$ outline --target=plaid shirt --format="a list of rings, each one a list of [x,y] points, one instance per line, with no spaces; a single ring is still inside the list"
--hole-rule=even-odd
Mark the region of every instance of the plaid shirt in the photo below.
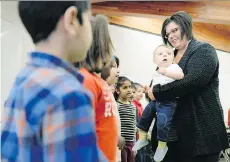
[[[78,161],[89,162],[107,161],[102,153],[98,148],[95,132],[95,123],[91,100],[87,91],[82,86],[83,77],[78,73],[76,69],[66,62],[53,56],[42,53],[35,52],[31,54],[31,59],[27,65],[18,76],[15,83],[5,104],[3,123],[1,138],[1,149],[2,160],[16,162],[80,162]]]

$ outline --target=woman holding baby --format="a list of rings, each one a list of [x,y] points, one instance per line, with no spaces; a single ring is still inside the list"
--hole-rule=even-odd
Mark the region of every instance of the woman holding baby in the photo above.
[[[175,139],[167,142],[168,151],[163,161],[166,162],[218,162],[220,152],[229,147],[227,135],[224,121],[222,108],[219,97],[219,62],[215,48],[209,44],[196,40],[193,35],[192,17],[185,12],[177,12],[163,22],[161,33],[164,43],[175,48],[174,53],[175,57],[174,62],[180,66],[184,73],[184,78],[165,85],[156,85],[151,89],[148,92],[149,97],[153,100],[164,100],[170,98],[177,98],[178,102],[172,122],[172,128],[175,128],[177,137],[176,138],[170,137],[168,139]],[[152,134],[152,142],[155,149],[156,147],[155,141],[156,137],[156,128],[154,128]]]

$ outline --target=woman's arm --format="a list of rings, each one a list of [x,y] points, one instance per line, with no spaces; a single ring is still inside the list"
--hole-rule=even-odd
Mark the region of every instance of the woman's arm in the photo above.
[[[204,44],[199,47],[192,55],[187,64],[186,67],[187,72],[182,80],[178,80],[168,84],[162,86],[158,85],[154,86],[152,91],[155,98],[158,99],[164,99],[169,98],[180,97],[185,95],[188,93],[196,91],[198,89],[203,87],[207,85],[218,67],[218,58],[215,50],[212,46],[208,44]]]

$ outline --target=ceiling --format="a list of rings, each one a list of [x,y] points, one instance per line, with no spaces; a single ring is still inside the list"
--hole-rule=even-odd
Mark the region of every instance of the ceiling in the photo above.
[[[230,1],[210,1],[206,0],[200,1],[114,1],[96,0],[92,0],[92,10],[93,14],[102,14],[106,15],[109,19],[110,23],[123,26],[140,30],[148,32],[155,34],[160,34],[162,24],[165,19],[174,13],[182,10],[188,12],[192,16],[194,24],[194,33],[196,38],[210,43],[218,49],[225,51],[230,52],[230,16],[225,16],[230,14]]]

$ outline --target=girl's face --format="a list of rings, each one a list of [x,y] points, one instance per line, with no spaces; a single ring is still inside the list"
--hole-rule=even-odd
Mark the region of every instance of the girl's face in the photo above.
[[[141,86],[138,86],[135,94],[134,99],[139,101],[143,98],[143,94],[144,90]]]
[[[118,91],[119,94],[119,97],[123,99],[128,100],[132,97],[132,93],[131,82],[127,80],[125,81],[124,81],[122,85],[119,89],[119,93]]]
[[[116,82],[117,84],[117,82],[119,75],[119,71],[117,65],[115,61],[112,61],[111,66],[110,72],[110,76],[106,79],[108,80],[106,80],[109,85],[114,85]]]

